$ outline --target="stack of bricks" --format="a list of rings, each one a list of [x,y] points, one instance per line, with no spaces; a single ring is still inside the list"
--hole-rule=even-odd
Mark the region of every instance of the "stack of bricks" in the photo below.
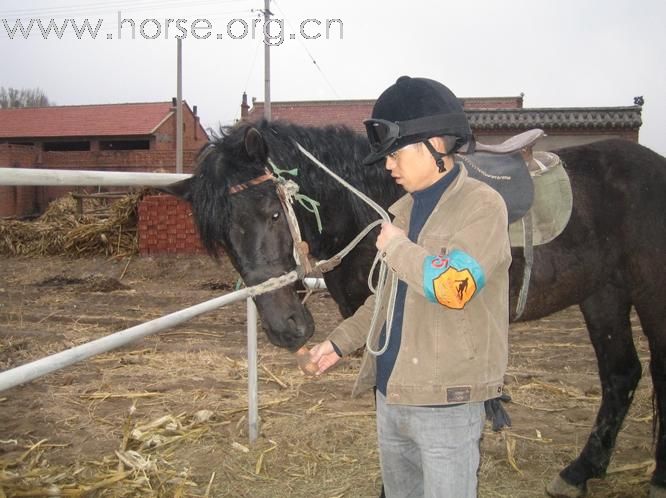
[[[205,250],[200,241],[193,219],[190,204],[173,196],[167,195],[144,196],[139,205],[139,219],[138,223],[139,235],[139,251],[141,255],[168,254],[204,254]]]

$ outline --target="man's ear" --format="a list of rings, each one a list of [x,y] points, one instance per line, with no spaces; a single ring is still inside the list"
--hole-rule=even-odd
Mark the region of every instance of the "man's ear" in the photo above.
[[[266,162],[268,154],[267,146],[260,132],[255,127],[250,127],[245,131],[244,143],[247,154],[252,159],[262,163]]]
[[[192,178],[187,178],[187,179],[170,184],[165,186],[155,187],[156,190],[170,194],[181,198],[191,203],[192,185]]]

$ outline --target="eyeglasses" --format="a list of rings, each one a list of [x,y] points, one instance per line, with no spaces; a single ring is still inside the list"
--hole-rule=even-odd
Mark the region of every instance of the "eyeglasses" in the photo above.
[[[403,150],[413,146],[418,145],[414,143],[415,144],[408,144],[393,151],[386,154],[386,157],[388,157],[394,160],[397,160],[399,153]]]

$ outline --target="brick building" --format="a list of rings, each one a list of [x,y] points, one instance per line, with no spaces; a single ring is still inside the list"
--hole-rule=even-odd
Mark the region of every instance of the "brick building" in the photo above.
[[[522,95],[518,97],[481,98],[467,98],[462,100],[474,131],[481,142],[496,143],[530,128],[543,128],[549,135],[539,141],[540,148],[549,149],[564,145],[579,144],[610,137],[621,137],[638,142],[638,133],[641,123],[641,107],[639,103],[629,107],[524,109]],[[189,207],[181,201],[167,196],[155,196],[144,199],[140,207],[139,241],[141,254],[170,252],[174,253],[203,252],[191,222]],[[345,124],[361,134],[365,132],[362,122],[371,114],[374,100],[274,102],[271,110],[273,119],[290,121],[300,125],[323,126],[330,124]],[[256,121],[263,117],[263,103],[255,101],[251,110],[244,93],[241,108],[242,120]]]
[[[0,109],[0,167],[126,171],[154,171],[175,172],[176,156],[176,103],[165,102],[46,107],[36,108]],[[41,212],[51,201],[71,189],[59,187],[13,187],[0,185],[0,216],[22,216]],[[196,105],[192,110],[187,103],[183,103],[183,129],[184,172],[191,171],[198,151],[209,139],[198,119]]]
[[[491,144],[500,142],[511,136],[532,128],[542,128],[548,135],[539,141],[537,148],[548,150],[567,145],[576,145],[613,137],[619,137],[637,142],[641,124],[642,98],[636,97],[633,106],[619,107],[551,108],[523,108],[523,95],[511,97],[460,98],[476,137],[481,142]],[[348,126],[359,133],[364,134],[363,120],[371,116],[374,100],[358,100],[288,101],[270,103],[272,120],[287,120],[301,125],[322,126],[333,124],[342,124]],[[256,121],[263,117],[265,103],[253,100],[251,109],[247,102],[247,95],[243,94],[241,106],[241,120]]]
[[[156,103],[42,108],[35,110],[0,110],[0,167],[36,167],[66,169],[105,169],[117,171],[175,171],[175,104],[167,102]],[[637,142],[641,123],[642,99],[637,98],[633,106],[592,108],[523,108],[523,95],[516,97],[469,98],[461,99],[477,138],[484,143],[494,143],[531,128],[543,128],[548,136],[540,140],[539,147],[546,150],[565,145],[580,144],[611,137],[620,137]],[[139,242],[141,254],[203,252],[191,218],[189,204],[170,196],[146,196],[139,207]],[[374,100],[272,102],[272,118],[302,125],[317,126],[344,124],[364,134],[363,120],[371,115]],[[62,189],[50,187],[8,187],[0,185],[0,216],[30,213],[41,209],[52,199],[62,194]],[[185,104],[184,115],[184,171],[191,171],[196,153],[209,140],[194,110]],[[241,120],[257,121],[263,116],[263,103],[253,100],[251,109],[244,93],[241,108]]]

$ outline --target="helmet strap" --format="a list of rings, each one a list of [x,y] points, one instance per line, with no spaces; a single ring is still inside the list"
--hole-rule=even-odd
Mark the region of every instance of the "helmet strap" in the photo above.
[[[447,154],[445,153],[441,153],[434,148],[430,141],[426,139],[423,142],[431,154],[434,158],[439,172],[442,173],[445,171],[444,158]]]

